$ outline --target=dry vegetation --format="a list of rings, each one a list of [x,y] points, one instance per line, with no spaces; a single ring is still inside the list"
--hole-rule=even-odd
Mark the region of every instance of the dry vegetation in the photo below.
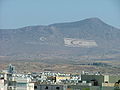
[[[81,71],[85,70],[83,71],[94,72],[99,72],[112,74],[115,73],[113,74],[118,74],[120,73],[119,68],[120,70],[120,62],[118,61],[80,61],[78,62],[82,64],[73,64],[75,63],[71,64],[51,64],[40,62],[33,62],[29,61],[31,62],[25,61],[1,61],[0,64],[0,70],[6,69],[7,67],[10,63],[14,65],[16,68],[17,72],[21,73],[34,72],[49,71],[59,72],[74,73],[81,73]],[[100,65],[96,65],[90,64],[88,63],[95,63],[100,64]],[[101,66],[101,62],[102,64],[103,62],[103,66]]]

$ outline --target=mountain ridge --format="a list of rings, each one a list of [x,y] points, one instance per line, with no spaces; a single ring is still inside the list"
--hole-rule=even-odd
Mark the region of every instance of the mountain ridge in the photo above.
[[[51,60],[54,59],[64,59],[69,61],[70,57],[71,59],[77,58],[75,59],[77,60],[81,59],[81,56],[91,56],[91,57],[95,56],[96,58],[91,58],[89,59],[94,59],[98,58],[99,57],[97,56],[108,59],[106,57],[106,55],[108,55],[115,60],[118,60],[120,52],[119,47],[120,49],[120,29],[118,29],[112,26],[105,23],[101,20],[98,18],[90,18],[75,22],[59,23],[52,24],[43,26],[45,25],[30,26],[14,29],[0,29],[0,52],[0,56],[8,56],[11,58],[0,58],[0,60],[3,59],[8,60],[6,59],[15,60],[27,59],[36,60],[46,60],[46,58]],[[88,45],[92,43],[88,40],[92,40],[99,46],[95,47],[90,47],[88,48],[85,46],[87,42]],[[74,44],[78,47],[69,47],[65,46],[65,38],[72,38],[66,42],[68,43],[66,44],[71,44],[71,46]],[[114,57],[116,53],[117,57]],[[85,47],[80,47],[83,45]],[[85,41],[81,41],[81,39],[83,40]],[[73,56],[74,58],[71,58]],[[86,59],[88,58],[83,58]],[[74,39],[74,43],[73,42]]]

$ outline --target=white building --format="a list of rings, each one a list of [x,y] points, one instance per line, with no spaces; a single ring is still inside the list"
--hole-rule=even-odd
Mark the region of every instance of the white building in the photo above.
[[[5,80],[4,79],[0,79],[0,90],[7,90],[7,84]]]
[[[9,88],[11,88],[17,90],[34,90],[34,83],[32,83],[30,78],[26,77],[12,77],[11,84],[10,83]]]

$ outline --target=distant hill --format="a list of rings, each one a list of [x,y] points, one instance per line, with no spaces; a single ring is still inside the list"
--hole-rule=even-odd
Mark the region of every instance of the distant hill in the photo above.
[[[48,62],[51,60],[54,62],[66,61],[77,60],[87,60],[85,59],[100,60],[104,59],[109,60],[119,60],[120,56],[120,29],[118,29],[105,23],[98,18],[89,18],[87,19],[75,22],[63,23],[58,23],[45,26],[37,25],[39,26],[29,26],[21,28],[15,29],[0,29],[0,60],[38,60]]]

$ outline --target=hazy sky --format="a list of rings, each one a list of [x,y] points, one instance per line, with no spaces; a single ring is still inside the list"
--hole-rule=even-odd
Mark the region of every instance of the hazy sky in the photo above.
[[[46,25],[54,23],[67,22],[78,21],[87,18],[93,17],[97,17],[101,19],[105,22],[116,27],[120,28],[120,0],[0,0],[0,28],[17,28],[32,25]]]

